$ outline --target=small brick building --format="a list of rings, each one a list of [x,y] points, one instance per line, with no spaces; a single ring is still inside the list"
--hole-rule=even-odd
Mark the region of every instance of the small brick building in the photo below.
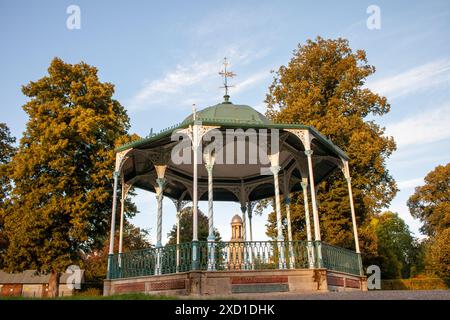
[[[49,290],[50,274],[39,274],[34,270],[29,270],[19,273],[8,273],[0,270],[0,296],[13,296],[36,297],[47,297],[49,294]],[[59,279],[59,289],[58,287],[59,296],[70,296],[74,294],[75,290],[68,287],[67,284],[68,277],[72,274],[66,273],[61,273]],[[81,283],[84,283],[84,270],[81,270]]]

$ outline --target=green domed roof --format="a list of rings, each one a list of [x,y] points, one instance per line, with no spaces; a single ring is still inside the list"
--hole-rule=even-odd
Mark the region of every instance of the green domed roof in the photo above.
[[[245,122],[257,124],[269,124],[273,123],[262,114],[251,107],[247,105],[236,105],[230,102],[225,101],[219,104],[214,105],[203,109],[196,112],[196,120],[224,122],[230,122],[234,121],[239,122]],[[192,114],[184,120],[188,121],[192,120]]]

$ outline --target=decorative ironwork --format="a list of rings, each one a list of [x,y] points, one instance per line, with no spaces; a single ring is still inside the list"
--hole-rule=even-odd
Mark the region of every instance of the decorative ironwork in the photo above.
[[[360,263],[359,254],[353,251],[349,250],[339,247],[328,244],[322,243],[321,247],[322,249],[322,256],[323,266],[328,269],[338,271],[344,272],[357,275],[360,275],[361,272],[360,267],[361,269]]]
[[[232,77],[236,76],[236,74],[232,72],[227,70],[227,68],[229,64],[226,57],[225,56],[223,64],[224,68],[223,70],[219,72],[219,76],[220,74],[223,78],[224,87],[221,87],[225,89],[225,93],[224,98],[225,98],[225,102],[229,102],[229,99],[228,88],[233,87],[233,85],[229,85],[228,82],[228,78],[232,78]]]
[[[210,241],[198,241],[195,247],[198,264],[198,270],[275,270],[280,268],[279,259],[279,250],[283,250],[286,256],[292,253],[292,260],[293,268],[299,269],[312,267],[319,268],[323,267],[332,270],[358,275],[360,274],[359,256],[356,252],[317,241],[253,241],[231,242],[214,242],[214,260],[215,266],[210,266],[212,259],[208,257],[208,246],[212,246]],[[178,245],[174,244],[161,247],[152,247],[147,249],[131,251],[111,256],[110,279],[126,278],[159,274],[168,274],[192,271],[192,243],[183,243]],[[315,257],[319,256],[317,251],[322,250],[322,266],[320,260],[316,258],[314,264],[310,265],[311,254],[309,254],[312,249]],[[160,264],[157,271],[156,259],[158,255],[160,259]],[[179,262],[177,268],[177,248],[179,253]]]

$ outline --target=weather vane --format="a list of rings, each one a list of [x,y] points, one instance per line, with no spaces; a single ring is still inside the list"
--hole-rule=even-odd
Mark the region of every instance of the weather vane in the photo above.
[[[229,98],[228,92],[228,88],[233,87],[233,85],[228,85],[228,78],[231,78],[237,75],[230,71],[227,71],[228,62],[226,56],[223,63],[224,69],[218,73],[223,77],[223,80],[224,86],[220,88],[225,88],[225,94],[224,96],[225,102],[228,102]]]

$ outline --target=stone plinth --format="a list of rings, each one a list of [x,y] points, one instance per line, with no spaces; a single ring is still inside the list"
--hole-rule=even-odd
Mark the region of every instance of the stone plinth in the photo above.
[[[242,295],[254,293],[287,292],[323,292],[330,291],[367,290],[366,278],[349,274],[321,269],[296,269],[292,270],[254,270],[212,271],[198,271],[182,272],[174,274],[147,276],[123,279],[105,280],[104,285],[104,295],[132,293],[138,293],[172,295],[235,295]]]

